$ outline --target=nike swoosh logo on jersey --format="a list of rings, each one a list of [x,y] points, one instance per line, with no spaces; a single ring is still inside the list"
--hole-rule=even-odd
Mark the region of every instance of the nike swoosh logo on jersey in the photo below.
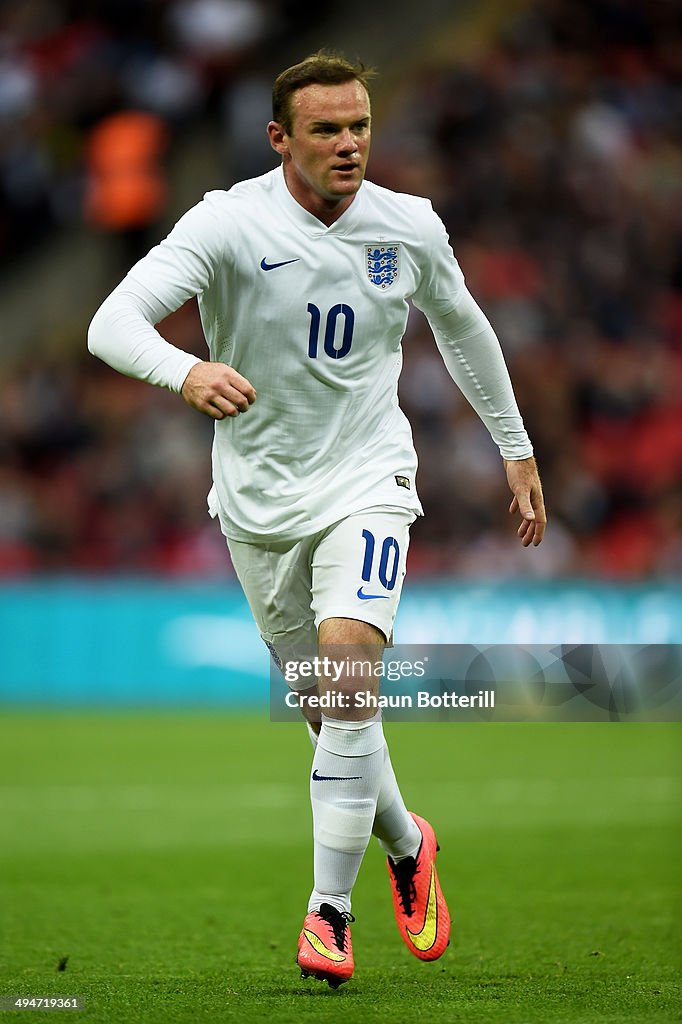
[[[408,927],[406,931],[409,939],[416,949],[423,952],[431,948],[436,940],[437,930],[437,904],[435,872],[432,865],[430,880],[428,900],[423,925],[419,932],[412,932]]]
[[[325,776],[319,775],[316,769],[312,772],[312,779],[315,781],[354,781],[359,780],[363,777],[337,777]]]
[[[357,597],[363,600],[384,599],[388,599],[388,595],[379,595],[365,594],[362,587],[360,587],[357,592]]]
[[[269,271],[290,264],[294,262],[297,262],[301,259],[299,258],[292,259],[275,263],[267,263],[266,258],[263,258],[260,264],[261,269],[265,271]]]

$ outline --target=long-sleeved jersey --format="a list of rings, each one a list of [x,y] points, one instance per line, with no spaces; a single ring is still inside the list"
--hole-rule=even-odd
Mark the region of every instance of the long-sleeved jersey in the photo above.
[[[411,300],[427,317],[448,371],[488,428],[504,457],[519,460],[532,454],[496,335],[467,290],[443,225],[426,199],[393,192],[366,180],[345,212],[328,228],[290,195],[281,167],[264,175],[236,184],[228,191],[213,191],[179,220],[167,238],[136,264],[96,313],[89,330],[89,349],[123,373],[179,391],[196,358],[166,343],[152,326],[196,294],[211,360],[229,363],[255,387],[258,399],[245,414],[216,421],[212,460],[214,481],[208,505],[229,537],[239,540],[285,540],[310,535],[362,508],[397,505],[421,513],[415,485],[417,462],[410,426],[398,404],[397,387],[402,364],[401,345]]]

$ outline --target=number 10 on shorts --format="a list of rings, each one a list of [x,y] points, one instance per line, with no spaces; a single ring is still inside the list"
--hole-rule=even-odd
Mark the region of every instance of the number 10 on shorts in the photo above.
[[[395,586],[399,564],[400,552],[397,540],[391,536],[387,536],[382,543],[378,565],[378,578],[385,589],[391,591]],[[365,549],[362,570],[362,579],[366,582],[370,581],[375,558],[376,542],[373,532],[363,528],[362,537],[365,543]]]

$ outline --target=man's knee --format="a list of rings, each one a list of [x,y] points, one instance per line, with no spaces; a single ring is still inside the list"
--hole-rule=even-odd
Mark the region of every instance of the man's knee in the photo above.
[[[319,684],[321,694],[327,694],[333,701],[331,715],[346,721],[366,721],[376,713],[380,676],[378,669],[382,661],[385,639],[383,634],[375,625],[359,620],[339,617],[323,620],[318,629],[319,653],[322,669]],[[363,699],[358,698],[362,693]]]

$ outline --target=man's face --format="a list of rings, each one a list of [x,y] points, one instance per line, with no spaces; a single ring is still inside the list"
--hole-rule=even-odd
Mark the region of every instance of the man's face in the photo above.
[[[364,177],[370,147],[370,105],[367,90],[355,80],[336,85],[311,84],[296,91],[290,98],[291,135],[282,130],[275,148],[283,155],[288,183],[294,195],[305,206],[318,204],[320,200],[334,204],[353,196],[358,190]]]

